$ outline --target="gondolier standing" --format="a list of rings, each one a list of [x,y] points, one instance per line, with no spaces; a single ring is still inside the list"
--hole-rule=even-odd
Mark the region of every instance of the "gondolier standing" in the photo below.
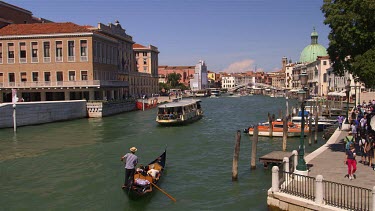
[[[125,178],[124,185],[121,187],[126,189],[129,183],[133,178],[135,167],[136,166],[138,162],[138,158],[135,154],[135,153],[137,150],[137,148],[136,147],[132,147],[129,149],[131,153],[128,153],[121,157],[121,161],[124,161],[125,159]]]

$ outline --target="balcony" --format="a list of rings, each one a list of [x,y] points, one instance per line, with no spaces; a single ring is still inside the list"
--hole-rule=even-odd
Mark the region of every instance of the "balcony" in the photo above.
[[[83,88],[90,87],[100,88],[103,87],[126,87],[129,85],[128,81],[107,81],[93,80],[90,80],[86,81],[45,81],[23,82],[8,82],[0,83],[0,89],[5,88],[5,89],[10,88],[8,89],[15,88],[62,88],[85,87]]]

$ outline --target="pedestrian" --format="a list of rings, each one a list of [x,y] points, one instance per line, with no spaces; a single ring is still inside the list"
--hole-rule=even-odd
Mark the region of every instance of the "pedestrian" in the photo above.
[[[342,125],[344,117],[341,115],[340,114],[337,118],[337,120],[339,124],[339,130],[343,129],[342,128]]]
[[[361,135],[361,137],[360,137],[358,145],[359,145],[359,150],[361,154],[361,160],[359,162],[365,165],[366,164],[367,156],[365,148],[366,150],[366,142],[367,142],[365,138],[365,135]]]
[[[353,138],[352,133],[350,130],[347,136],[346,136],[344,140],[345,144],[345,154],[349,149],[350,151],[350,145],[351,145],[353,144],[354,146],[354,136]]]
[[[350,180],[355,179],[356,179],[356,175],[353,173],[355,173],[357,168],[356,165],[356,158],[355,160],[356,155],[355,148],[354,149],[354,144],[351,144],[349,150],[347,150],[346,155],[346,160],[344,161],[347,165],[348,167],[348,174],[344,177],[348,177]]]
[[[125,179],[124,184],[122,187],[123,189],[128,187],[129,183],[129,181],[132,181],[134,173],[135,173],[135,166],[136,166],[138,162],[138,158],[135,154],[135,153],[137,150],[137,148],[136,147],[132,147],[128,150],[130,150],[130,153],[128,153],[121,157],[121,161],[124,161],[125,159]]]

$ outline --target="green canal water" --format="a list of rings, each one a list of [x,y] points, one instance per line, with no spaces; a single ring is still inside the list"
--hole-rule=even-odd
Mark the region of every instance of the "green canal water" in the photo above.
[[[18,128],[17,134],[13,135],[13,129],[0,129],[0,210],[175,210],[267,210],[266,200],[267,192],[271,185],[271,170],[264,169],[259,162],[256,170],[250,170],[251,138],[242,132],[243,128],[255,123],[266,121],[267,113],[278,114],[281,108],[285,112],[286,104],[284,98],[271,98],[262,96],[232,97],[202,98],[202,105],[205,116],[195,123],[179,127],[159,127],[155,121],[156,109],[125,113],[99,119],[85,119]],[[124,175],[124,168],[120,158],[132,146],[137,146],[140,164],[146,164],[158,156],[167,145],[167,168],[159,186],[178,200],[175,203],[157,189],[151,196],[137,201],[130,200],[121,188]],[[231,182],[231,176],[235,137],[237,130],[241,130],[241,145],[238,182]],[[281,150],[282,140],[277,138],[260,137],[258,144],[258,157],[275,150]],[[288,151],[298,148],[300,138],[289,138],[288,143]],[[317,144],[306,146],[306,152],[310,152],[322,145],[323,140],[319,140]],[[289,102],[290,107],[296,103]]]

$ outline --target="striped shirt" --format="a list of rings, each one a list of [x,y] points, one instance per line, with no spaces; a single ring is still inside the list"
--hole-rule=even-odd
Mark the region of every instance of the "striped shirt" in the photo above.
[[[124,155],[125,163],[125,168],[128,169],[134,169],[138,162],[138,158],[135,154],[131,153],[126,153],[128,154]]]

